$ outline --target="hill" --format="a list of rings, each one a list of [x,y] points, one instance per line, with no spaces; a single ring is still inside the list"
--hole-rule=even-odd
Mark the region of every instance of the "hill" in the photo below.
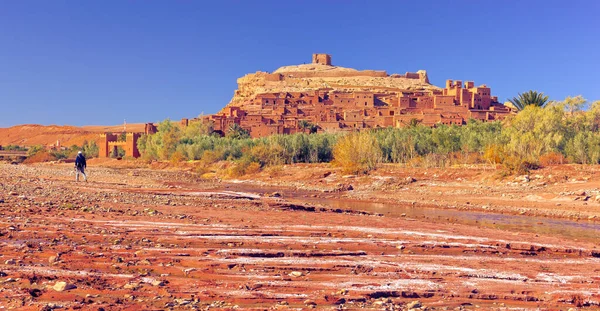
[[[330,56],[326,54],[315,54],[312,64],[293,65],[280,67],[272,73],[259,71],[255,73],[245,75],[237,80],[238,88],[228,106],[244,106],[258,94],[286,92],[304,92],[325,89],[342,92],[379,92],[384,93],[410,91],[426,91],[439,90],[440,88],[429,83],[426,70],[420,70],[416,72],[408,72],[404,74],[389,74],[382,70],[360,70],[332,65]]]
[[[62,146],[82,145],[85,140],[90,141],[96,140],[100,133],[109,132],[118,132],[123,131],[123,125],[107,126],[87,126],[79,127],[64,125],[48,125],[48,126],[32,124],[27,124],[23,125],[19,125],[7,128],[0,128],[0,145],[6,146],[7,145],[34,146],[32,145],[52,145],[59,141]],[[144,132],[144,123],[138,124],[127,124],[127,131]]]

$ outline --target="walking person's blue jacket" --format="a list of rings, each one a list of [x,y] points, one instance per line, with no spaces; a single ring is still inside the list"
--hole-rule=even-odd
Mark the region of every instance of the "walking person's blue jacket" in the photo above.
[[[84,177],[84,178],[87,183],[87,176],[85,173],[86,166],[86,161],[84,156],[81,151],[79,151],[75,161],[75,165],[76,181],[79,181],[79,174],[81,173]]]
[[[78,154],[75,161],[75,166],[78,168],[86,168],[86,160],[82,153],[78,153]]]

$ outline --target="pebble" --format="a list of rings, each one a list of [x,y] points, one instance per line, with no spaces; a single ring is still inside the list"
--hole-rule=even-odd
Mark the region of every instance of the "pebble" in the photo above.
[[[63,281],[58,281],[53,287],[54,290],[59,292],[71,290],[76,288],[76,286]]]
[[[303,302],[305,305],[316,305],[316,302],[312,300],[308,299]]]
[[[59,261],[59,257],[57,256],[50,256],[48,259],[48,263],[51,265]]]
[[[419,301],[413,301],[407,304],[407,306],[408,309],[413,309],[420,308],[422,307],[422,303]]]
[[[138,288],[139,284],[135,283],[128,283],[123,286],[124,289],[132,289],[134,290]]]
[[[160,280],[156,280],[151,283],[154,286],[163,286],[166,284],[162,281]]]
[[[297,277],[301,277],[303,274],[302,272],[297,271],[293,271],[289,273],[289,276]]]

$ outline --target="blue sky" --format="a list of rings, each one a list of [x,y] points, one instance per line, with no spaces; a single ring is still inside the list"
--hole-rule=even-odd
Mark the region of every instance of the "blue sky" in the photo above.
[[[333,1],[286,1],[196,1],[170,0],[38,1],[0,1],[0,128],[25,123],[86,125],[107,125],[140,122],[151,122],[214,113],[229,102],[236,87],[236,78],[258,70],[272,71],[281,66],[310,62],[311,54],[317,52],[332,54],[334,65],[364,69],[386,70],[391,73],[426,69],[432,83],[442,87],[446,79],[474,80],[476,84],[487,84],[502,101],[528,89],[543,91],[553,99],[580,94],[590,100],[600,100],[600,1],[460,1]]]

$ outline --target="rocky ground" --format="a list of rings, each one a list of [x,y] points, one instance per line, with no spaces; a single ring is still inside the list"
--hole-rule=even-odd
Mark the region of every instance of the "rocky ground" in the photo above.
[[[524,203],[525,213],[517,215],[526,219],[533,210],[556,211],[572,205],[581,216],[596,212],[594,173],[568,173],[577,177],[554,181],[542,171],[543,177],[528,176],[528,180],[485,180],[481,171],[394,171],[394,182],[388,182],[385,168],[369,178],[343,175],[326,167],[290,167],[236,183],[207,180],[189,172],[127,168],[90,168],[90,182],[75,183],[70,164],[33,166],[1,164],[0,172],[0,309],[38,310],[71,309],[95,310],[298,309],[384,309],[388,310],[541,309],[559,310],[597,308],[600,303],[599,283],[600,251],[596,249],[597,241],[524,231],[502,230],[475,225],[360,210],[325,204],[337,200],[373,200],[394,206],[450,208],[447,206],[482,208],[482,202],[492,199],[485,211]],[[523,200],[527,195],[546,197],[548,193],[561,200],[546,204],[542,199]],[[299,174],[294,182],[287,176],[296,170],[317,176],[310,182]],[[250,192],[248,184],[259,188]],[[383,184],[373,184],[382,178]]]
[[[485,165],[461,166],[446,168],[408,168],[395,165],[384,165],[367,176],[346,175],[330,165],[297,164],[292,166],[284,166],[272,171],[268,169],[258,174],[243,177],[233,181],[243,184],[280,187],[319,192],[320,197],[385,203],[390,204],[409,204],[416,207],[472,211],[592,221],[600,220],[600,166],[564,165],[552,166],[533,171],[529,174],[514,176],[504,176],[502,170]],[[349,186],[353,191],[347,191]]]

